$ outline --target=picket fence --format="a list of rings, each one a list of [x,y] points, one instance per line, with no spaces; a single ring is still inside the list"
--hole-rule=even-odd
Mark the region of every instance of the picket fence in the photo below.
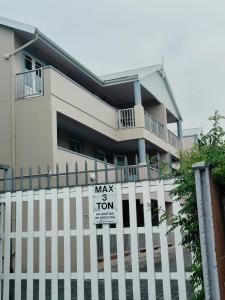
[[[165,221],[157,226],[152,226],[151,199],[158,200],[159,216],[166,210],[167,195],[172,188],[173,180],[145,180],[137,182],[116,183],[117,195],[117,206],[118,222],[114,227],[104,223],[101,228],[93,224],[93,203],[92,198],[93,186],[81,186],[10,192],[0,194],[0,257],[3,257],[0,261],[0,300],[17,299],[37,299],[41,300],[46,299],[80,299],[116,299],[125,300],[131,294],[131,299],[179,299],[183,300],[188,299],[187,284],[190,278],[190,274],[185,268],[184,251],[181,245],[181,234],[178,227],[174,232],[174,244],[168,248],[168,238],[166,234],[169,227]],[[140,199],[143,204],[144,226],[137,227],[137,214],[136,199]],[[129,201],[129,210],[125,213],[129,214],[130,226],[124,228],[123,219],[123,208],[122,201]],[[98,259],[98,245],[97,241],[99,236],[102,236],[103,243],[102,260]],[[171,269],[170,254],[170,248],[174,248],[175,262],[176,267]],[[145,239],[145,249],[140,251],[139,238],[141,234]],[[156,250],[153,236],[159,234],[160,247]],[[179,207],[179,202],[172,202],[173,214],[177,214]],[[124,250],[124,241],[129,238],[130,242],[130,252]],[[177,282],[177,298],[173,296],[173,281]],[[140,265],[140,257],[145,258],[145,266],[143,270]],[[111,241],[112,237],[116,244],[116,251],[112,251]],[[160,257],[160,269],[156,269],[156,257]],[[161,282],[161,292],[157,282]],[[143,282],[147,282],[143,289]]]

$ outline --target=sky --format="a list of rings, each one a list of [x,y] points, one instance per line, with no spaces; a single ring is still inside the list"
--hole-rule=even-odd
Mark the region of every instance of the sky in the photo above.
[[[0,0],[1,8],[0,12],[1,16],[33,25],[68,52],[92,71],[98,75],[162,63],[163,56],[166,72],[176,100],[183,118],[183,128],[203,127],[205,132],[211,127],[208,118],[216,110],[225,115],[225,0],[219,0],[172,0],[168,1],[164,0],[79,0],[42,0],[36,1],[30,0],[8,1]]]

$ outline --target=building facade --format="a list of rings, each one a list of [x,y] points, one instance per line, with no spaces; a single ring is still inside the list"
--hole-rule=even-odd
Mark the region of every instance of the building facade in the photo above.
[[[105,160],[112,165],[116,159],[118,164],[124,165],[125,153],[130,165],[134,164],[136,153],[140,163],[145,163],[147,156],[151,157],[158,154],[162,160],[178,160],[178,151],[182,146],[182,119],[162,65],[158,65],[102,76],[96,76],[43,34],[35,27],[0,17],[0,136],[1,140],[0,163],[11,166],[18,172],[20,167],[36,166],[46,167],[48,164],[53,172],[57,163],[62,170],[67,162],[72,167],[76,161],[82,166],[86,160],[90,170],[94,165],[94,159],[97,159],[99,168]],[[166,126],[170,123],[177,123],[178,136],[174,135]]]
[[[199,127],[197,128],[184,129],[183,132],[183,150],[190,150],[194,145],[199,143],[199,139],[201,134],[203,131],[201,127]]]

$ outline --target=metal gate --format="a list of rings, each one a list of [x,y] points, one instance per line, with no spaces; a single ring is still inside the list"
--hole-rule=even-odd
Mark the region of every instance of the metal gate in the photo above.
[[[4,300],[13,299],[19,300],[24,299],[66,299],[136,299],[187,299],[191,293],[189,286],[190,274],[187,270],[191,263],[190,256],[181,246],[181,234],[177,228],[170,237],[166,235],[169,225],[165,222],[158,225],[153,218],[151,201],[157,201],[159,209],[159,217],[169,206],[172,213],[176,214],[179,209],[179,203],[170,201],[169,193],[172,187],[172,180],[147,180],[138,182],[116,183],[118,223],[114,225],[105,224],[97,226],[92,223],[93,203],[92,198],[93,186],[82,186],[10,192],[0,194],[0,235],[1,239],[0,250],[0,267],[1,285],[0,298]],[[99,240],[103,249],[99,250]],[[123,206],[123,201],[127,201],[127,205]],[[124,218],[129,219],[125,225]],[[97,255],[100,250],[101,258]],[[138,214],[142,215],[142,222]]]

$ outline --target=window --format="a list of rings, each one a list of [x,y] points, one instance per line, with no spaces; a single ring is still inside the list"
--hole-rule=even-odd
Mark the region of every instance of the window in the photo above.
[[[24,67],[26,71],[32,70],[32,58],[30,56],[26,55],[25,54],[24,63]]]
[[[43,65],[36,61],[35,62],[36,76],[41,77],[41,69],[39,69],[43,67]]]
[[[81,142],[72,138],[70,140],[70,150],[78,153],[83,154],[83,148]]]
[[[125,164],[125,156],[123,155],[117,155],[115,156],[117,160],[117,165],[120,166],[124,166]]]
[[[104,161],[106,157],[104,152],[100,150],[97,149],[96,152],[96,156],[95,154],[96,159],[103,161]]]

